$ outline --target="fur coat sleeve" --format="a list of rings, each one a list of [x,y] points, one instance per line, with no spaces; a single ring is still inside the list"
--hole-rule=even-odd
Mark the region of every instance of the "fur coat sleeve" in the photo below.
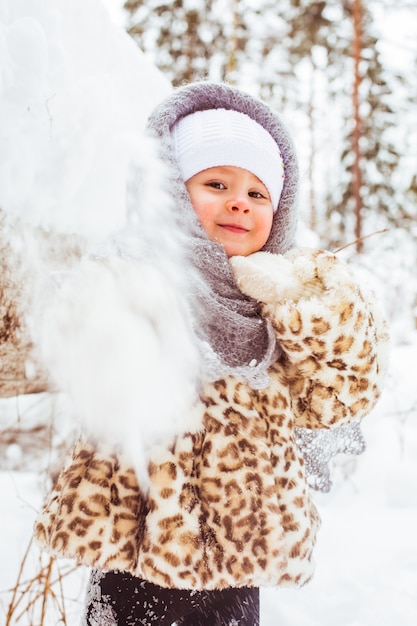
[[[360,288],[347,264],[328,251],[295,249],[284,255],[259,252],[247,257],[233,257],[231,262],[240,290],[261,302],[263,313],[271,322],[284,355],[286,383],[289,387],[296,427],[311,429],[343,425],[368,414],[379,398],[387,365],[388,336],[385,320],[373,295]]]

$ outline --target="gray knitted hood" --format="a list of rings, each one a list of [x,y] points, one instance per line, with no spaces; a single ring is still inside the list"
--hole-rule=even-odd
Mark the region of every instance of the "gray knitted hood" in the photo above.
[[[150,119],[149,124],[158,136],[162,138],[166,149],[171,143],[170,132],[172,128],[179,119],[197,111],[218,108],[229,109],[244,113],[253,119],[266,129],[278,144],[284,161],[285,173],[284,185],[270,236],[264,248],[265,250],[276,253],[284,253],[293,245],[296,225],[296,206],[299,176],[297,159],[292,139],[285,125],[277,113],[273,111],[270,107],[258,99],[229,85],[204,82],[199,82],[179,88],[156,108]],[[173,156],[168,154],[169,148],[162,155],[165,160],[169,160],[174,163]]]
[[[285,253],[293,244],[296,225],[296,203],[298,187],[298,164],[292,140],[282,120],[271,108],[259,100],[229,85],[205,82],[198,82],[177,89],[156,108],[149,120],[149,129],[158,139],[161,157],[170,167],[169,191],[174,198],[175,208],[186,246],[186,255],[196,271],[191,273],[189,287],[192,298],[197,304],[194,311],[197,322],[196,332],[200,340],[213,351],[221,371],[232,367],[232,373],[245,375],[243,370],[251,364],[252,372],[266,369],[277,354],[272,331],[261,317],[258,303],[243,295],[235,283],[226,254],[220,244],[210,241],[197,219],[173,155],[171,129],[179,119],[197,111],[218,108],[230,109],[246,114],[265,128],[278,144],[284,163],[285,176],[283,189],[269,238],[263,249],[275,253]],[[253,376],[248,377],[253,383]]]

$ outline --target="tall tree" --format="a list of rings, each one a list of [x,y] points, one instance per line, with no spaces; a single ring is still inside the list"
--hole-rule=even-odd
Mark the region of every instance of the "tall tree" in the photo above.
[[[354,231],[356,239],[356,248],[359,253],[362,249],[362,214],[363,210],[362,189],[362,164],[360,143],[362,128],[362,122],[360,106],[360,90],[362,79],[360,68],[362,53],[362,45],[363,13],[361,0],[353,0],[352,10],[353,32],[353,91],[352,95],[353,109],[353,124],[352,139],[353,161],[353,178],[352,182],[354,202],[355,227]]]
[[[209,77],[225,80],[227,72],[233,73],[236,69],[236,58],[239,51],[245,44],[241,42],[245,37],[245,30],[237,4],[233,4],[233,0],[201,0],[197,3],[193,0],[127,0],[123,6],[128,13],[128,31],[142,49],[153,59],[155,63],[168,77],[174,85]]]
[[[128,31],[142,49],[151,56],[155,63],[170,79],[174,85],[207,77],[239,84],[251,85],[253,91],[257,91],[259,85],[266,85],[269,66],[265,62],[267,41],[270,50],[281,39],[285,30],[285,20],[277,6],[276,0],[263,0],[259,3],[244,0],[126,0],[124,7],[128,14]]]
[[[310,208],[306,216],[311,226],[319,231],[325,245],[336,246],[389,223],[407,220],[417,184],[410,179],[408,196],[404,184],[398,193],[394,191],[392,183],[400,167],[396,138],[397,119],[392,96],[400,81],[382,63],[371,13],[363,0],[255,0],[126,0],[125,7],[129,15],[128,31],[175,85],[202,78],[229,81],[262,97],[292,120],[303,161],[303,172],[309,179],[309,195],[306,201]],[[408,201],[400,199],[400,192]]]
[[[309,193],[315,204],[310,207],[310,225],[320,224],[320,214],[325,218],[318,227],[326,245],[335,245],[360,237],[368,231],[398,220],[400,201],[392,186],[392,180],[399,167],[400,157],[395,142],[395,131],[398,121],[392,100],[392,93],[398,85],[398,79],[382,63],[371,13],[361,0],[289,0],[288,27],[286,49],[300,84],[299,99],[293,106],[303,107],[310,120],[310,137],[315,132],[316,139],[309,138],[315,152],[311,154],[308,169],[311,178],[321,176],[318,192]],[[314,89],[305,90],[306,76]],[[310,186],[314,189],[315,181],[311,179]]]
[[[327,214],[335,213],[339,214],[341,224],[343,216],[354,214],[355,220],[354,235],[360,238],[366,225],[371,229],[389,223],[395,223],[398,217],[399,200],[393,188],[392,182],[400,162],[400,155],[395,142],[395,131],[398,121],[394,107],[392,93],[397,87],[396,77],[384,67],[381,59],[371,13],[359,0],[345,0],[343,7],[345,15],[351,19],[352,26],[353,56],[352,60],[346,59],[345,65],[352,77],[349,90],[353,96],[351,114],[345,117],[344,149],[341,154],[342,165],[346,174],[336,193],[329,194],[331,200]]]

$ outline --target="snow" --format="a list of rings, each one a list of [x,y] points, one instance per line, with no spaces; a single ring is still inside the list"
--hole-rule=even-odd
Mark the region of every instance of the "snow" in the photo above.
[[[98,237],[107,235],[125,223],[126,170],[133,154],[144,159],[147,149],[141,155],[139,148],[144,145],[143,130],[147,116],[160,99],[169,93],[170,85],[143,55],[122,29],[115,26],[98,0],[85,3],[80,0],[54,2],[41,0],[37,2],[2,0],[0,7],[0,46],[1,54],[0,91],[0,149],[0,205],[10,213],[32,222],[63,231],[74,230]]]
[[[91,238],[102,238],[125,225],[126,217],[125,190],[128,166],[132,159],[148,168],[152,158],[142,131],[148,114],[154,105],[170,91],[170,87],[118,25],[114,25],[100,0],[0,0],[0,205],[8,214],[63,232],[76,231]],[[416,312],[415,245],[404,232],[398,231],[388,235],[356,269],[378,292],[390,317],[393,341],[390,370],[382,400],[363,425],[368,450],[363,456],[339,458],[333,468],[334,485],[330,494],[317,494],[315,498],[323,519],[316,550],[317,572],[312,582],[302,589],[262,589],[262,626],[414,626],[417,622],[417,544],[414,537],[417,524],[417,392],[415,382],[415,360],[417,352]],[[8,607],[31,536],[31,529],[44,492],[44,458],[28,458],[20,443],[13,441],[2,447],[0,486],[2,495],[0,549],[0,622],[5,621]],[[80,569],[70,574],[71,563],[53,563],[32,544],[23,568],[24,581],[51,564],[54,579],[60,566],[69,626],[78,624],[88,572]],[[57,407],[49,407],[47,398],[31,397],[0,402],[0,427],[3,432],[18,425],[32,426],[40,412],[48,414]],[[53,447],[64,447],[71,430],[62,410],[58,428],[61,436],[51,435]],[[47,626],[59,624],[57,607],[48,604]],[[29,611],[19,622],[9,621],[10,626],[31,623]]]

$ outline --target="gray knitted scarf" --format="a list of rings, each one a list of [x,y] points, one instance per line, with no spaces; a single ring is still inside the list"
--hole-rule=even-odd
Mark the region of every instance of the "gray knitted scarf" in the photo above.
[[[171,129],[179,119],[197,111],[216,108],[232,109],[246,114],[264,127],[277,142],[283,158],[285,169],[284,186],[269,238],[263,249],[276,253],[283,253],[293,245],[296,223],[295,208],[298,185],[298,166],[292,140],[281,119],[270,107],[253,97],[229,85],[204,82],[199,82],[178,89],[158,106],[149,120],[149,127],[159,140],[161,158],[170,166],[171,176],[169,191],[174,197],[181,230],[185,235],[186,255],[197,273],[190,277],[190,301],[196,303],[194,314],[196,321],[196,332],[204,349],[205,372],[215,378],[228,373],[238,374],[255,386],[264,386],[267,382],[266,372],[270,364],[278,355],[273,332],[262,317],[258,303],[242,294],[235,283],[226,253],[220,244],[209,240],[195,214],[172,151]]]

